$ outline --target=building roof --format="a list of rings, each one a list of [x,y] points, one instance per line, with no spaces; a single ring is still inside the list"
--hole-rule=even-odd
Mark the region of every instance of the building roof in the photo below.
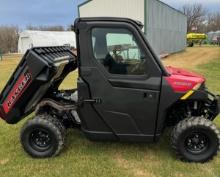
[[[35,31],[27,30],[22,32],[21,32],[19,36],[21,40],[21,38],[29,38],[31,39],[34,46],[57,46],[66,44],[70,45],[74,47],[76,47],[75,37],[75,33],[70,31],[59,32],[49,31]]]

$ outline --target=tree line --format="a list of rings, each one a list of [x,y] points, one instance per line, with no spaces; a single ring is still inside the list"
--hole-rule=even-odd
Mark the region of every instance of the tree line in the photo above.
[[[14,26],[0,26],[0,55],[4,53],[15,52],[17,51],[18,40],[19,34],[19,28]]]
[[[220,30],[220,11],[218,12],[209,12],[202,4],[196,3],[194,4],[187,4],[182,7],[181,10],[187,17],[187,32],[194,32],[207,33],[211,31],[216,31]]]

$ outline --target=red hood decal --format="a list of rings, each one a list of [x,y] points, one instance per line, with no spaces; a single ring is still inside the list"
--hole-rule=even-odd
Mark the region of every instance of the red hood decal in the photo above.
[[[168,81],[168,82],[175,92],[186,92],[193,89],[196,85],[201,84],[204,82],[205,82],[205,77],[196,73],[188,71],[183,69],[171,67],[166,67],[167,70],[170,75],[170,76],[164,78]]]

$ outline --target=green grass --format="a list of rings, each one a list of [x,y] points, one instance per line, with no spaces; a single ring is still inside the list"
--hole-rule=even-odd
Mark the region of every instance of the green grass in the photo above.
[[[206,78],[207,79],[206,83],[210,91],[211,91],[216,94],[219,94],[220,96],[220,58],[216,59],[215,59],[208,63],[203,65],[198,65],[195,69],[196,72],[203,74]],[[218,125],[220,128],[220,115],[215,121]],[[220,174],[219,175],[220,177]]]
[[[171,150],[169,143],[169,131],[166,132],[158,144],[140,144],[102,143],[92,142],[86,139],[80,131],[76,130],[69,130],[68,133],[66,145],[60,156],[54,158],[37,160],[30,157],[23,151],[19,141],[19,137],[20,129],[24,122],[23,121],[16,125],[8,125],[4,122],[0,120],[0,176],[3,177],[82,177],[126,177],[124,176],[132,177],[136,176],[145,177],[198,177],[204,176],[211,177],[220,177],[220,154],[212,161],[206,164],[184,163],[178,160]],[[207,79],[207,83],[210,89],[217,93],[220,93],[220,87],[219,83],[220,77],[220,57],[207,64],[198,66],[192,69],[205,75]],[[16,65],[17,62],[8,61],[7,63],[0,63],[0,90],[2,89]],[[62,87],[63,88],[71,86],[73,82],[72,78],[76,78],[76,74],[74,74],[66,80]],[[220,128],[220,120],[215,120],[219,128]]]

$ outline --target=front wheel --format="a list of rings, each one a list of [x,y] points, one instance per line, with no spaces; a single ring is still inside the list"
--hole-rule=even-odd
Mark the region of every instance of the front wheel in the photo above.
[[[199,117],[194,117],[182,121],[178,123],[176,127],[174,129],[171,136],[171,144],[178,157],[182,160],[190,162],[206,162],[212,159],[217,153],[220,148],[220,133],[216,126],[210,120]]]
[[[55,118],[52,117],[48,115],[43,115],[45,116],[38,116],[35,118],[28,121],[27,122],[22,128],[20,137],[21,143],[24,149],[27,153],[33,157],[38,158],[43,158],[55,156],[59,154],[64,145],[64,139],[65,139],[63,131],[63,126],[61,122]]]

